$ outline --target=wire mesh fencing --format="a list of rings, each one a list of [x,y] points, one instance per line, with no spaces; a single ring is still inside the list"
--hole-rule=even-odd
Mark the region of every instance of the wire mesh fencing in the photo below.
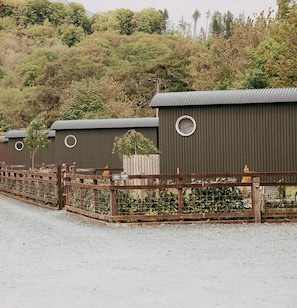
[[[69,169],[62,170],[60,165],[56,169],[46,170],[14,170],[0,169],[0,190],[4,193],[43,205],[58,209],[66,208],[66,210],[101,220],[112,222],[189,221],[248,222],[276,222],[297,221],[297,172],[280,172],[260,173],[252,172],[248,174],[244,173],[209,174],[183,174],[180,170],[177,174],[163,175],[138,175],[116,174],[98,175],[94,172],[86,174],[78,174]]]
[[[161,176],[151,175],[131,176],[124,179],[120,177],[112,177],[105,179],[101,176],[93,176],[89,179],[81,175],[71,175],[68,182],[65,183],[67,200],[66,205],[68,210],[76,211],[75,209],[92,213],[106,216],[104,217],[111,221],[184,220],[231,219],[252,219],[251,183],[243,183],[234,178],[227,177],[225,178],[206,178],[196,175],[165,175]]]
[[[36,170],[16,170],[0,169],[0,190],[5,193],[11,196],[29,201],[38,205],[60,209],[63,207],[63,187],[61,170],[60,166],[54,169]]]

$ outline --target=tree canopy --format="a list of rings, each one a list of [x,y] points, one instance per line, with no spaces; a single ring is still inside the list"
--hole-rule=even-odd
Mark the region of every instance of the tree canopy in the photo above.
[[[296,47],[297,35],[297,1],[287,0],[278,0],[278,11],[251,17],[234,16],[231,11],[207,13],[207,26],[199,30],[198,26],[201,16],[198,8],[193,11],[192,20],[188,21],[183,19],[175,26],[170,23],[170,12],[148,8],[136,13],[127,9],[119,9],[89,16],[82,5],[74,3],[66,4],[44,0],[1,0],[0,5],[0,119],[1,129],[4,133],[8,129],[25,127],[42,112],[47,111],[46,126],[59,119],[73,119],[153,116],[154,112],[149,106],[151,99],[157,92],[278,87],[297,87],[297,51]]]

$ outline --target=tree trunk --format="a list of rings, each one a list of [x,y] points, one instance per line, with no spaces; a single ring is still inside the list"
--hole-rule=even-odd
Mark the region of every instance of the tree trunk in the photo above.
[[[34,170],[35,168],[35,154],[36,153],[32,152],[31,159],[31,169]]]

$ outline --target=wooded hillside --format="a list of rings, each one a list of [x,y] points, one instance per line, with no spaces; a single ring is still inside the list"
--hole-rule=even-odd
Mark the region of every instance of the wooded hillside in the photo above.
[[[48,116],[47,125],[58,119],[81,119],[152,116],[154,111],[147,107],[155,92],[202,90],[280,87],[297,87],[297,1],[285,0],[278,0],[278,12],[252,17],[235,16],[227,9],[225,13],[215,12],[209,16],[209,29],[196,29],[197,21],[200,17],[198,9],[193,14],[193,21],[181,21],[176,27],[172,27],[167,10],[159,11],[149,8],[137,13],[124,8],[89,17],[82,5],[74,3],[66,4],[44,0],[0,0],[0,128],[3,133],[9,129],[26,127],[41,112],[46,111]]]

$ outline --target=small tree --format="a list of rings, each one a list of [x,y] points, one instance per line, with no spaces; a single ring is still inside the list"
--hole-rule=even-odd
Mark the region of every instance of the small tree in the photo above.
[[[48,147],[49,143],[48,134],[49,132],[45,124],[45,113],[42,113],[36,117],[29,125],[26,132],[26,136],[24,139],[24,141],[28,148],[30,154],[32,171],[35,167],[35,156],[38,151],[44,148]]]
[[[138,154],[143,155],[153,154],[159,152],[151,140],[143,136],[141,133],[137,132],[133,129],[131,130],[130,130],[120,137],[115,137],[114,142],[114,146],[112,152],[113,153],[118,153],[120,159],[123,160],[123,156],[125,155],[130,156]]]

